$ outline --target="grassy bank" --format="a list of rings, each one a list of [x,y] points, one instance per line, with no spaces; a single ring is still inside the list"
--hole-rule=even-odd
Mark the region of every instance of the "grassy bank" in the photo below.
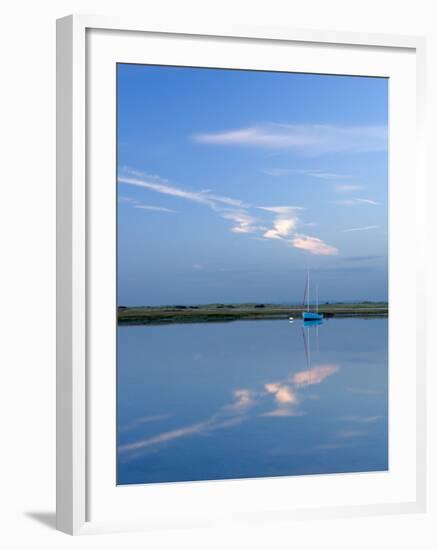
[[[139,325],[150,325],[176,323],[220,322],[239,320],[274,319],[285,319],[291,316],[297,318],[301,317],[302,307],[282,305],[253,303],[255,304],[210,304],[187,306],[133,307],[118,307],[118,323],[124,325],[132,324]],[[384,302],[365,302],[361,303],[340,303],[320,305],[319,310],[326,317],[350,317],[354,316],[365,317],[379,317],[388,315],[388,304]]]

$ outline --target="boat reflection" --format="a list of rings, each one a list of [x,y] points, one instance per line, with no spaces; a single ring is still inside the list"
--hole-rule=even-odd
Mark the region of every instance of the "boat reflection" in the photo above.
[[[305,320],[303,322],[302,331],[307,367],[309,371],[311,368],[311,348],[310,337],[311,329],[315,328],[316,342],[316,351],[319,352],[319,326],[324,324],[325,320],[323,319]]]
[[[303,326],[304,328],[308,328],[323,325],[324,323],[324,319],[318,319],[316,320],[304,320],[303,322]]]

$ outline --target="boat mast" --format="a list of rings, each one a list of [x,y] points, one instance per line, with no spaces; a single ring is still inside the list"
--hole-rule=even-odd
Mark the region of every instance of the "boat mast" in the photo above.
[[[318,285],[316,285],[316,313],[318,313]]]
[[[310,306],[309,308],[310,300],[310,276],[309,271],[308,269],[307,276],[307,310],[309,313]]]

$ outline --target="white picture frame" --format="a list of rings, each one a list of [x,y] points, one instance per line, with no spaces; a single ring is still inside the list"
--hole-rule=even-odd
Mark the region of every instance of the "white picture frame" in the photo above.
[[[415,95],[415,103],[409,107],[414,113],[416,155],[409,166],[415,172],[416,208],[412,215],[419,226],[425,223],[426,203],[423,134],[424,108],[425,40],[417,37],[266,28],[197,28],[195,24],[189,28],[159,27],[136,21],[90,16],[74,15],[57,21],[57,326],[57,529],[70,534],[84,534],[99,531],[141,529],[159,526],[204,525],[212,521],[233,521],[211,507],[208,519],[201,517],[194,503],[190,512],[177,517],[177,508],[183,500],[186,484],[178,484],[178,495],[170,496],[169,489],[159,488],[149,492],[149,498],[172,498],[175,503],[174,515],[141,513],[117,517],[116,507],[94,520],[90,512],[90,488],[93,482],[92,439],[97,430],[90,429],[90,415],[96,395],[90,369],[94,358],[91,304],[92,300],[93,278],[90,268],[94,248],[90,241],[91,218],[95,213],[89,181],[93,177],[89,159],[91,139],[87,127],[93,103],[89,96],[90,71],[94,70],[95,64],[89,62],[87,35],[91,31],[135,33],[136,38],[148,35],[163,41],[176,37],[219,38],[230,42],[239,41],[268,44],[312,44],[320,48],[331,46],[369,50],[405,52],[414,57],[414,81],[410,83]],[[408,489],[414,497],[406,499],[387,498],[387,502],[356,502],[352,505],[319,506],[310,508],[295,506],[264,510],[260,507],[249,510],[247,498],[234,491],[234,487],[242,487],[239,481],[214,484],[220,493],[211,494],[211,482],[196,484],[197,499],[235,499],[237,508],[231,512],[236,520],[309,518],[425,511],[426,501],[425,435],[426,431],[425,373],[425,320],[423,315],[416,315],[414,415],[411,432],[415,439],[414,453],[414,487]],[[415,306],[425,303],[425,252],[422,244],[416,240],[416,261],[414,267],[416,286]],[[105,384],[99,391],[103,408],[105,398],[114,400],[113,387]],[[278,478],[271,487],[264,486],[265,494],[272,496],[283,481]],[[129,491],[140,491],[136,488],[123,488],[123,508]],[[107,212],[109,228],[114,222],[115,212]],[[245,490],[257,481],[244,481]],[[159,59],[159,50],[152,52]],[[156,491],[168,491],[160,496]]]

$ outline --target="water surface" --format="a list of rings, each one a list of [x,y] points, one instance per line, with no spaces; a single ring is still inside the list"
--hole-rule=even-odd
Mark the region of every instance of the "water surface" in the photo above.
[[[124,484],[350,472],[379,471],[388,469],[387,391],[388,377],[387,352],[387,319],[347,319],[329,319],[320,326],[304,327],[300,320],[293,323],[284,320],[118,327],[118,484]]]

